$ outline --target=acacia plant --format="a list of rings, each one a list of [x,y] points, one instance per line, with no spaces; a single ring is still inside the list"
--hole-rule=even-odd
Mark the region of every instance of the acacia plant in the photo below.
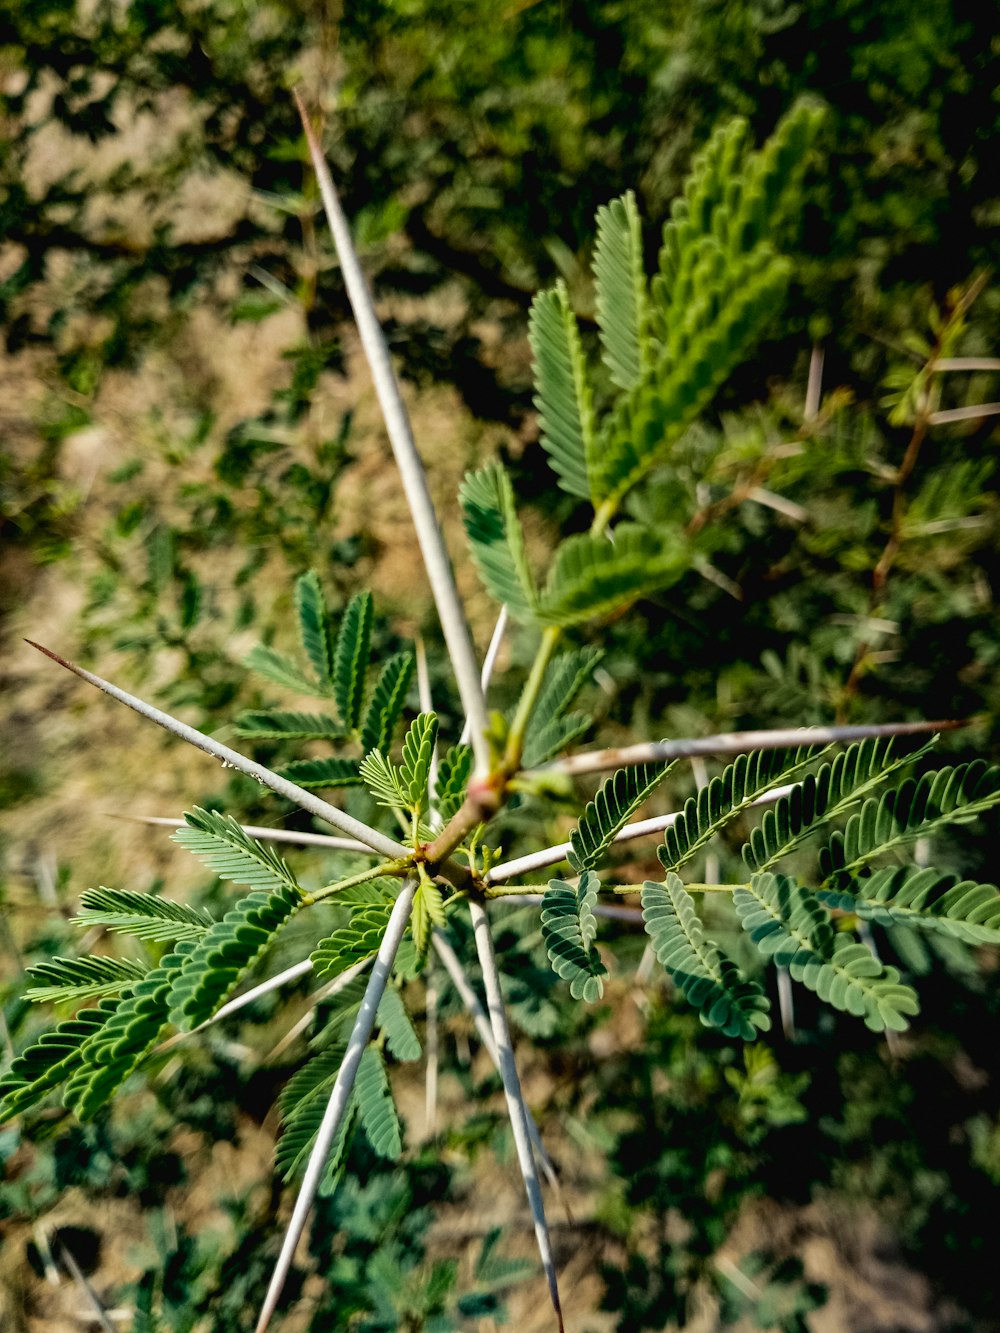
[[[404,722],[416,661],[409,650],[372,663],[373,599],[361,591],[332,617],[316,572],[298,578],[295,603],[305,664],[261,646],[248,663],[272,685],[323,701],[317,711],[278,707],[241,714],[236,731],[250,741],[328,743],[332,752],[269,769],[76,666],[62,664],[131,708],[261,783],[337,831],[312,838],[348,857],[342,875],[307,891],[260,831],[217,812],[195,808],[175,836],[218,876],[250,889],[222,918],[151,895],[106,887],[85,892],[78,921],[169,948],[145,963],[93,956],[51,960],[32,969],[33,998],[87,1004],[19,1053],[1,1083],[0,1119],[23,1112],[59,1086],[66,1106],[88,1118],[109,1100],[169,1031],[191,1032],[310,970],[329,984],[324,1020],[301,1067],[282,1091],[278,1168],[302,1181],[257,1330],[268,1327],[317,1191],[335,1189],[351,1132],[358,1126],[378,1154],[398,1155],[403,1138],[389,1080],[391,1061],[418,1059],[421,1044],[406,1005],[407,986],[436,955],[469,1006],[499,1068],[556,1322],[563,1320],[538,1171],[553,1170],[521,1093],[489,921],[491,901],[536,896],[548,959],[577,1001],[600,999],[607,970],[598,947],[598,920],[609,898],[638,893],[650,945],[677,991],[707,1025],[747,1042],[771,1026],[767,988],[726,954],[698,913],[703,894],[726,900],[756,954],[875,1032],[902,1032],[919,1007],[914,990],[875,953],[867,923],[898,923],[974,943],[1000,941],[1000,892],[901,857],[905,849],[1000,802],[1000,770],[977,761],[906,776],[931,747],[896,755],[891,734],[933,731],[935,723],[752,733],[565,754],[593,724],[576,702],[601,657],[579,632],[670,586],[711,555],[719,530],[690,523],[706,437],[688,431],[779,310],[790,271],[778,242],[799,211],[800,187],[821,110],[799,103],[758,151],[739,121],[714,134],[665,224],[654,277],[646,278],[642,223],[631,193],[598,211],[594,271],[601,364],[592,364],[564,285],[538,295],[531,310],[530,335],[543,445],[559,486],[592,511],[590,530],[564,537],[539,582],[521,529],[509,474],[496,463],[467,476],[459,496],[473,562],[502,611],[484,669],[480,670],[384,342],[328,170],[304,111],[308,145],[420,542],[466,724],[461,735],[443,736],[424,681],[418,715]],[[578,775],[609,772],[565,842],[503,859],[496,834],[514,797],[543,803]],[[507,615],[536,637],[535,656],[511,715],[487,711],[486,691]],[[675,815],[634,818],[682,755],[737,756]],[[743,873],[731,884],[682,879],[719,834],[761,803],[768,807],[742,846]],[[310,956],[233,998],[285,925],[300,913],[316,922]],[[662,875],[638,885],[599,877],[619,843],[659,834]],[[654,526],[630,517],[630,496],[655,470],[676,492],[675,521]],[[487,1020],[456,952],[450,922],[468,912],[486,992]],[[316,793],[365,788],[378,813],[365,823]],[[562,864],[543,892],[531,875]]]

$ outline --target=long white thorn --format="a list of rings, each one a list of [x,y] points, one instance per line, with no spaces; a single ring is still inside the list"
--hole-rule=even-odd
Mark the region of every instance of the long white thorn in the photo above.
[[[485,656],[480,679],[484,700],[488,689],[506,630],[508,619],[507,606],[502,606]],[[464,744],[468,742],[470,731],[470,722],[467,717],[459,741]]]
[[[397,898],[372,969],[371,975],[307,1165],[304,1177],[254,1333],[265,1333],[276,1308],[323,1174],[329,1152],[348,1107],[361,1059],[374,1027],[377,1011],[386,987],[396,955],[412,910],[416,880],[406,882]]]
[[[241,825],[242,832],[261,841],[271,841],[308,846],[317,846],[332,849],[371,853],[376,849],[354,839],[278,828],[267,826]],[[181,817],[142,816],[116,812],[106,812],[113,818],[127,820],[145,825],[172,828],[186,827],[186,821]]]
[[[487,913],[479,902],[472,899],[469,903],[478,955],[485,985],[489,1015],[499,1059],[499,1063],[517,1154],[532,1215],[537,1243],[560,1333],[564,1328],[555,1263],[531,1143],[528,1111],[525,1103],[515,1062]]]
[[[272,790],[379,853],[392,857],[407,856],[410,850],[268,769],[92,673],[68,661],[49,649],[29,639],[25,640],[45,655],[132,710],[223,763],[255,779]]]
[[[409,418],[372,299],[331,174],[302,101],[296,91],[296,101],[349,298],[410,509],[464,710],[471,723],[471,737],[477,769],[482,776],[488,772],[490,759],[486,738],[487,716],[471,637],[426,481],[426,475],[413,438]]]
[[[479,998],[462,964],[444,932],[435,927],[432,937],[433,946],[445,967],[454,986],[472,1018],[482,1043],[496,1069],[500,1073],[500,1060],[490,1024]],[[532,1115],[528,1109],[529,1135],[538,1161],[551,1187],[558,1192],[560,1188],[554,1165],[542,1142],[540,1133]]]
[[[815,727],[738,732],[693,739],[640,743],[631,746],[568,756],[527,774],[557,773],[577,775],[634,765],[661,762],[693,756],[718,756],[767,749],[791,747],[894,736],[914,735],[955,729],[968,724],[960,720],[936,720],[869,725]]]

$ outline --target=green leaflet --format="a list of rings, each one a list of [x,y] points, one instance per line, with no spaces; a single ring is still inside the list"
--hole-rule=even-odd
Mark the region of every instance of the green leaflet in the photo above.
[[[282,1122],[282,1133],[278,1141],[275,1157],[276,1167],[285,1180],[292,1178],[307,1161],[346,1050],[346,1038],[337,1041],[313,1057],[291,1076],[279,1099],[279,1110]],[[319,1193],[328,1194],[335,1183],[356,1118],[356,1092],[352,1091],[347,1110],[330,1150]]]
[[[390,745],[403,710],[415,668],[415,659],[410,652],[401,652],[391,657],[381,669],[367,706],[361,729],[361,742],[363,750],[366,754],[373,750],[385,751]]]
[[[520,620],[531,619],[534,615],[537,597],[509,477],[500,464],[493,464],[465,477],[458,493],[464,524],[474,563],[487,590],[500,602],[507,606],[511,615]]]
[[[113,932],[128,934],[137,939],[168,942],[199,939],[215,922],[209,913],[147,893],[102,888],[85,890],[81,898],[81,910],[72,923],[84,926],[102,926]]]
[[[920,758],[934,745],[934,739],[913,754],[892,758],[893,740],[872,739],[852,744],[829,764],[824,764],[815,775],[810,775],[766,812],[758,828],[754,829],[741,854],[750,873],[770,869],[776,862],[796,849],[810,834],[818,823],[835,818],[844,813],[864,795],[898,769]]]
[[[559,546],[545,589],[539,601],[538,618],[542,624],[568,626],[609,615],[627,606],[639,598],[670,585],[680,577],[689,565],[686,550],[679,537],[673,534],[662,536],[640,525],[625,523],[614,529],[613,540],[589,535],[571,536]]]
[[[407,793],[398,770],[380,751],[376,750],[366,755],[360,762],[359,771],[362,779],[372,796],[381,804],[390,809],[403,811],[408,808]]]
[[[146,964],[128,960],[89,956],[76,958],[54,958],[27,968],[27,977],[33,984],[25,993],[25,998],[37,1002],[47,1001],[56,1003],[68,1000],[80,1000],[115,994],[143,977],[148,969]]]
[[[430,944],[431,932],[435,926],[442,927],[446,925],[446,919],[441,891],[434,882],[425,875],[422,876],[415,892],[410,925],[413,941],[421,958],[425,958]]]
[[[533,354],[533,369],[536,392],[534,402],[540,416],[541,441],[562,488],[569,493],[587,499],[590,495],[589,475],[594,447],[594,420],[593,395],[587,381],[586,368],[576,319],[571,309],[565,285],[560,281],[553,290],[540,293],[533,300],[529,321],[529,338]]]
[[[8,1072],[0,1080],[0,1124],[35,1105],[84,1064],[83,1048],[88,1039],[103,1027],[117,1010],[119,1003],[118,999],[102,999],[97,1006],[79,1011],[74,1017],[41,1034],[39,1038],[14,1059]]]
[[[400,769],[400,780],[407,799],[407,805],[418,818],[428,809],[428,781],[438,733],[438,719],[435,713],[421,713],[413,721],[404,738]]]
[[[543,723],[532,723],[526,739],[522,756],[522,768],[533,768],[544,764],[561,753],[570,745],[589,731],[593,725],[593,719],[588,713],[572,712]],[[534,716],[541,717],[540,711],[536,708]]]
[[[82,1119],[91,1118],[138,1067],[158,1038],[168,1019],[168,997],[173,983],[198,946],[193,941],[182,941],[153,968],[120,1001],[114,1013],[81,1046],[82,1061],[67,1079],[63,1102]]]
[[[917,781],[908,780],[879,799],[870,798],[848,821],[843,833],[835,832],[826,847],[820,850],[820,868],[825,880],[853,874],[877,857],[947,825],[968,822],[1000,802],[1000,767],[990,767],[981,759],[926,774]]]
[[[340,740],[344,738],[344,730],[338,720],[326,715],[292,711],[268,710],[244,711],[235,719],[234,730],[237,735],[254,739],[321,739]]]
[[[672,825],[665,830],[663,845],[657,850],[658,858],[666,870],[677,870],[689,860],[729,823],[770,789],[785,782],[815,760],[828,747],[814,746],[788,750],[768,750],[740,756],[687,801]]]
[[[273,649],[264,645],[256,645],[244,660],[247,667],[275,683],[297,694],[302,694],[324,698],[328,696],[328,690],[320,687],[306,675],[293,660]]]
[[[294,761],[275,770],[280,775],[306,789],[333,788],[343,788],[363,785],[359,761],[335,757]]]
[[[311,960],[318,976],[322,978],[332,978],[356,964],[375,955],[379,948],[391,913],[392,903],[362,909],[354,913],[348,926],[341,928],[319,943],[311,955]]]
[[[449,748],[441,760],[439,765],[435,806],[442,820],[446,823],[455,815],[463,803],[469,779],[472,772],[474,756],[470,745],[460,744]]]
[[[646,371],[649,351],[648,318],[648,294],[644,265],[641,224],[633,192],[629,192],[597,211],[597,235],[594,262],[597,316],[605,363],[615,384],[622,389],[631,389]]]
[[[315,571],[310,570],[295,581],[294,597],[302,645],[324,694],[330,693],[333,664],[327,609],[319,578]]]
[[[384,992],[377,1011],[377,1021],[385,1038],[386,1046],[395,1059],[402,1061],[413,1061],[419,1059],[422,1053],[420,1041],[403,1001],[396,986],[389,984]]]
[[[200,858],[211,871],[223,879],[245,884],[254,888],[277,891],[290,890],[297,892],[297,885],[286,864],[278,854],[247,835],[236,821],[230,817],[196,807],[192,812],[184,812],[188,827],[180,829],[172,836],[172,840],[187,848]]]
[[[664,885],[645,881],[642,891],[643,918],[658,959],[682,994],[697,1009],[703,1024],[721,1029],[725,1035],[752,1042],[760,1031],[770,1029],[769,1003],[760,986],[744,978],[735,964],[725,957],[712,942],[706,939],[692,899],[676,875],[669,871]]]
[[[551,964],[558,976],[570,982],[570,993],[575,998],[594,1003],[603,995],[603,979],[607,971],[594,944],[597,928],[593,909],[601,885],[594,872],[586,871],[575,888],[566,882],[553,879],[544,895],[541,914],[541,930]]]
[[[761,953],[788,969],[792,977],[817,993],[822,1000],[841,1010],[862,1018],[871,1031],[904,1031],[908,1026],[907,1017],[919,1012],[917,998],[911,988],[900,983],[897,969],[881,965],[868,948],[845,935],[835,933],[826,912],[814,894],[789,877],[767,873],[755,876],[748,887],[735,890],[733,901],[742,925]]]
[[[612,844],[616,835],[668,774],[673,764],[635,765],[618,770],[603,782],[593,800],[588,803],[578,826],[570,834],[571,849],[568,860],[576,873],[592,870],[599,864]]]
[[[601,649],[585,647],[561,653],[553,659],[545,675],[542,689],[532,715],[533,719],[538,719],[543,723],[562,716],[574,702],[582,688],[591,681],[593,674],[604,655]]]
[[[355,1085],[355,1094],[359,1120],[372,1147],[382,1158],[396,1161],[402,1149],[402,1131],[390,1088],[386,1068],[380,1052],[370,1044],[362,1054]]]
[[[369,662],[371,633],[373,618],[373,600],[370,593],[362,592],[352,597],[341,620],[334,653],[333,670],[333,690],[340,716],[346,728],[353,733],[359,728],[365,676]]]
[[[273,891],[257,891],[250,894],[234,907],[202,937],[185,966],[173,981],[169,996],[170,1019],[180,1029],[189,1029],[208,1019],[230,994],[245,973],[271,944],[278,931],[304,903],[298,888],[283,885]]]
[[[956,875],[943,873],[935,869],[909,866],[897,866],[878,869],[869,877],[863,877],[851,882],[849,891],[820,891],[817,896],[828,906],[855,913],[859,917],[889,928],[900,925],[941,932],[971,944],[1000,944],[1000,891],[994,885],[960,880]]]

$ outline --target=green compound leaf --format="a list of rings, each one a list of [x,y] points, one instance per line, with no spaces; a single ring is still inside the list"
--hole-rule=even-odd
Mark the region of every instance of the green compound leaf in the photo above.
[[[493,464],[465,477],[458,493],[464,524],[474,563],[487,590],[518,620],[530,620],[534,614],[537,597],[509,477],[500,464]]]
[[[472,773],[474,757],[471,745],[461,744],[450,747],[440,762],[437,778],[436,808],[443,822],[447,823],[456,814],[463,803],[469,779]]]
[[[307,1161],[317,1134],[346,1049],[346,1039],[336,1042],[315,1055],[292,1076],[279,1098],[279,1108],[283,1129],[277,1145],[275,1157],[276,1168],[286,1181],[294,1177]],[[351,1092],[346,1113],[330,1150],[319,1191],[321,1195],[330,1193],[335,1185],[356,1120],[356,1089]]]
[[[102,999],[97,1006],[82,1010],[70,1019],[45,1032],[14,1059],[8,1072],[0,1080],[0,1124],[38,1104],[50,1092],[84,1065],[83,1048],[88,1039],[103,1027],[117,1010],[120,1002],[116,999]]]
[[[326,715],[293,711],[258,710],[243,712],[237,716],[233,728],[237,735],[254,739],[319,739],[344,740],[345,732],[338,720]]]
[[[342,618],[334,652],[333,689],[341,719],[348,730],[354,733],[359,728],[365,678],[370,656],[370,644],[373,619],[373,599],[369,592],[361,592],[351,598]]]
[[[277,891],[285,890],[298,891],[295,880],[284,861],[278,854],[246,834],[237,822],[230,817],[196,807],[192,812],[184,812],[188,827],[179,829],[171,839],[191,851],[219,878],[248,885],[253,888]]]
[[[375,749],[385,752],[390,746],[403,710],[415,669],[415,660],[410,652],[402,652],[391,657],[381,670],[367,707],[361,729],[361,744],[366,754]]]
[[[439,727],[437,715],[433,713],[421,713],[414,719],[404,738],[399,772],[401,784],[407,799],[406,804],[418,817],[426,811],[428,803],[428,782]]]
[[[428,878],[422,876],[415,893],[410,924],[413,941],[421,958],[425,958],[430,944],[431,932],[435,926],[443,927],[447,924],[441,892],[437,885]]]
[[[828,747],[814,746],[788,750],[758,751],[748,755],[741,755],[688,800],[672,825],[665,830],[663,845],[658,849],[658,857],[666,870],[676,870],[695,855],[733,820],[773,787],[783,784],[810,764]]]
[[[199,939],[215,922],[209,913],[150,894],[126,890],[102,888],[85,890],[81,897],[81,911],[72,921],[84,927],[101,926],[113,932],[128,934],[137,939],[168,942]]]
[[[555,289],[537,294],[532,304],[529,320],[529,339],[533,354],[533,369],[536,392],[534,402],[540,417],[541,441],[562,488],[569,493],[586,499],[590,497],[588,477],[594,445],[594,414],[592,390],[589,386],[577,322],[571,308],[564,283],[558,282]]]
[[[329,620],[325,600],[317,573],[311,570],[296,580],[294,595],[302,646],[312,666],[323,693],[328,695],[332,682],[333,663],[329,629]]]
[[[594,671],[605,655],[601,649],[585,647],[558,654],[552,661],[545,675],[542,690],[531,716],[544,722],[563,716],[575,700],[583,687],[592,680]]]
[[[409,1062],[420,1058],[422,1051],[420,1041],[411,1019],[398,990],[390,984],[384,993],[377,1012],[377,1021],[385,1038],[386,1047],[396,1060]]]
[[[614,529],[613,540],[584,534],[569,537],[558,547],[552,568],[538,607],[538,619],[542,624],[568,626],[610,615],[642,597],[673,584],[688,569],[689,559],[685,546],[675,534],[661,536],[648,528],[626,522]]]
[[[597,900],[600,883],[597,875],[588,870],[581,878],[576,888],[561,880],[551,880],[543,898],[541,917],[542,934],[551,964],[558,976],[569,981],[571,996],[593,1003],[603,995],[603,978],[607,971],[594,944],[597,928],[593,907]]]
[[[381,752],[376,750],[367,755],[360,762],[359,771],[365,785],[378,803],[390,809],[402,811],[408,808],[407,793],[398,769]]]
[[[333,978],[356,964],[376,955],[389,920],[392,904],[386,903],[363,908],[353,914],[349,925],[339,929],[318,944],[310,957],[315,971],[320,978]]]
[[[809,775],[787,795],[782,797],[767,812],[743,849],[744,862],[751,873],[772,868],[775,863],[796,849],[812,832],[818,824],[840,816],[857,803],[861,797],[901,767],[921,757],[932,747],[933,741],[911,755],[892,758],[893,739],[887,740],[872,739],[853,744],[828,764],[824,764],[815,775]]]
[[[598,326],[604,351],[603,359],[615,384],[622,389],[631,389],[644,373],[648,346],[648,292],[644,266],[641,225],[634,194],[629,190],[625,195],[598,209],[594,269]]]
[[[252,649],[245,659],[245,666],[273,682],[296,693],[325,698],[328,694],[328,690],[322,688],[305,674],[294,660],[265,645],[258,645]]]
[[[617,834],[669,773],[673,764],[646,764],[620,769],[604,781],[592,801],[587,804],[579,826],[570,833],[571,850],[567,859],[578,874],[596,868],[613,842]]]
[[[180,1029],[194,1027],[208,1019],[233,991],[243,976],[271,944],[277,933],[303,904],[302,896],[296,887],[282,886],[278,890],[253,892],[232,908],[197,944],[188,963],[174,980],[169,997],[170,1020]]]
[[[137,983],[132,991],[121,999],[114,1013],[84,1043],[81,1049],[83,1059],[67,1080],[63,1103],[74,1110],[81,1119],[90,1119],[138,1067],[155,1043],[166,1025],[169,1011],[168,998],[173,983],[197,947],[193,941],[182,941]]]
[[[995,885],[965,880],[932,868],[899,866],[878,869],[870,877],[853,880],[847,890],[833,891],[822,890],[816,895],[826,906],[854,913],[860,918],[889,928],[900,925],[944,933],[970,944],[1000,944],[1000,892]]]
[[[356,1078],[355,1093],[359,1119],[371,1146],[379,1156],[392,1161],[397,1160],[402,1150],[402,1134],[400,1122],[392,1096],[383,1057],[376,1048],[369,1045],[362,1055]]]
[[[706,939],[692,899],[676,875],[669,871],[664,885],[646,881],[641,894],[644,922],[658,959],[682,994],[696,1008],[703,1024],[721,1029],[725,1035],[752,1042],[759,1032],[770,1029],[769,1003],[760,986],[744,978],[735,964],[725,957],[713,943]]]
[[[306,789],[341,788],[365,785],[361,772],[359,761],[334,757],[327,758],[299,760],[274,770],[281,776]]]
[[[53,1002],[74,1001],[116,994],[143,977],[149,969],[145,963],[103,957],[87,956],[72,959],[56,957],[26,969],[27,978],[33,983],[25,993],[25,998],[37,1002]]]
[[[907,1017],[918,1013],[918,1000],[911,988],[900,983],[896,969],[882,965],[867,947],[845,935],[835,933],[827,914],[815,895],[789,877],[767,873],[755,876],[748,887],[735,890],[733,901],[742,925],[762,955],[773,957],[776,964],[787,968],[794,979],[807,986],[833,1007],[864,1019],[866,1026],[873,1031],[904,1031],[908,1026]]]
[[[879,799],[870,798],[848,821],[843,833],[835,832],[826,847],[820,850],[820,870],[826,880],[833,880],[855,874],[877,857],[950,825],[968,822],[1000,803],[1000,766],[988,767],[983,759],[926,774],[917,781],[908,780]]]

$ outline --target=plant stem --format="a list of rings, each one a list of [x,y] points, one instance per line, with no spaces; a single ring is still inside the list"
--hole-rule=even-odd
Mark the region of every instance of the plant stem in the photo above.
[[[528,678],[519,700],[516,712],[509,731],[503,765],[504,771],[508,776],[517,771],[521,761],[528,724],[542,689],[546,672],[562,635],[562,629],[557,626],[550,626],[545,629]]]
[[[336,881],[306,895],[306,902],[315,902],[331,896],[341,891],[383,876],[400,876],[406,874],[413,866],[412,858],[400,858],[393,861],[381,863],[346,879]]]

